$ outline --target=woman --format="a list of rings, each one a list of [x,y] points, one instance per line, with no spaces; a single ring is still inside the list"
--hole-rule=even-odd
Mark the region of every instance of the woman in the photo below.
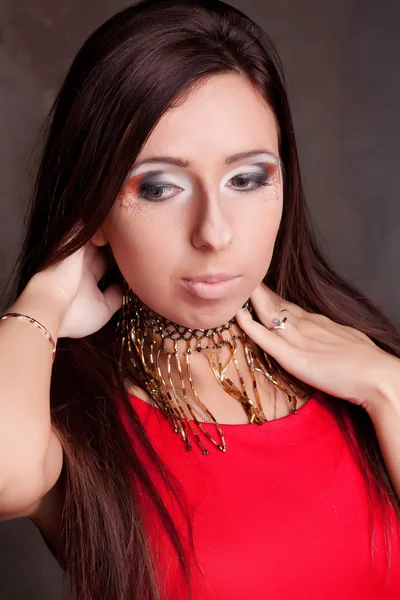
[[[254,598],[396,598],[400,591],[399,497],[400,493],[400,335],[386,316],[328,265],[316,245],[302,189],[296,146],[280,61],[268,36],[242,13],[220,1],[150,0],[129,7],[105,23],[88,39],[74,61],[52,110],[17,278],[0,331],[1,369],[0,515],[5,519],[28,516],[37,526],[67,573],[71,599]]]

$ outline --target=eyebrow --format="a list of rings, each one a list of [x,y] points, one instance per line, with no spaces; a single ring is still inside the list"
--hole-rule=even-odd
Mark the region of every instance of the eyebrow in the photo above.
[[[177,157],[163,156],[156,156],[139,161],[134,164],[133,167],[136,168],[143,164],[150,163],[166,163],[174,165],[181,167],[187,167],[191,166],[191,162],[182,158]],[[268,154],[272,156],[279,162],[279,160],[275,153],[265,149],[257,149],[238,153],[232,155],[225,158],[225,164],[229,165],[240,160],[256,155],[261,154]]]

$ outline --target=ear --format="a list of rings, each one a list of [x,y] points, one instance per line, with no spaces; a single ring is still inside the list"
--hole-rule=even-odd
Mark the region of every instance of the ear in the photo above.
[[[107,237],[102,228],[99,228],[96,233],[92,236],[91,241],[94,245],[98,246],[102,246],[107,245],[108,241]]]

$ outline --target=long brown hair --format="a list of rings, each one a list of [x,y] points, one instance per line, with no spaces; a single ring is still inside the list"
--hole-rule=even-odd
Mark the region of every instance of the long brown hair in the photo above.
[[[275,113],[280,137],[280,152],[285,177],[283,217],[265,283],[285,299],[366,333],[381,349],[400,357],[400,337],[390,319],[364,295],[333,270],[319,251],[304,196],[282,64],[270,39],[263,30],[240,11],[218,0],[145,0],[123,10],[98,28],[83,45],[71,66],[47,120],[45,142],[29,212],[26,235],[17,266],[15,283],[10,295],[11,304],[35,273],[63,259],[88,242],[107,216],[140,149],[163,114],[206,77],[232,71],[250,78]],[[135,440],[139,440],[174,492],[184,515],[188,513],[182,491],[155,452],[126,393],[113,346],[117,313],[103,329],[83,339],[60,339],[51,382],[51,421],[64,446],[65,505],[62,520],[66,541],[64,561],[72,600],[135,600],[159,598],[156,569],[147,542],[138,495],[139,485],[146,489],[170,535],[188,582],[188,551],[121,422],[116,400],[117,396],[134,429]],[[371,420],[364,409],[339,399],[329,397],[346,434],[345,413],[351,418],[368,490],[376,491],[381,508],[394,508],[399,515],[399,505],[384,464]],[[113,281],[123,281],[116,263],[99,284],[102,289]],[[188,534],[192,525],[187,517]]]

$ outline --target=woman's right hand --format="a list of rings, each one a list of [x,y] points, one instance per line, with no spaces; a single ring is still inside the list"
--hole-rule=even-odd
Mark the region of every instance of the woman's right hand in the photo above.
[[[107,261],[96,245],[89,241],[84,246],[68,257],[57,264],[41,271],[33,276],[30,285],[37,284],[43,289],[43,285],[58,304],[62,314],[58,337],[80,338],[91,334],[102,328],[122,305],[122,297],[123,291],[120,285],[112,284],[102,293],[97,284],[104,275],[107,269]]]

